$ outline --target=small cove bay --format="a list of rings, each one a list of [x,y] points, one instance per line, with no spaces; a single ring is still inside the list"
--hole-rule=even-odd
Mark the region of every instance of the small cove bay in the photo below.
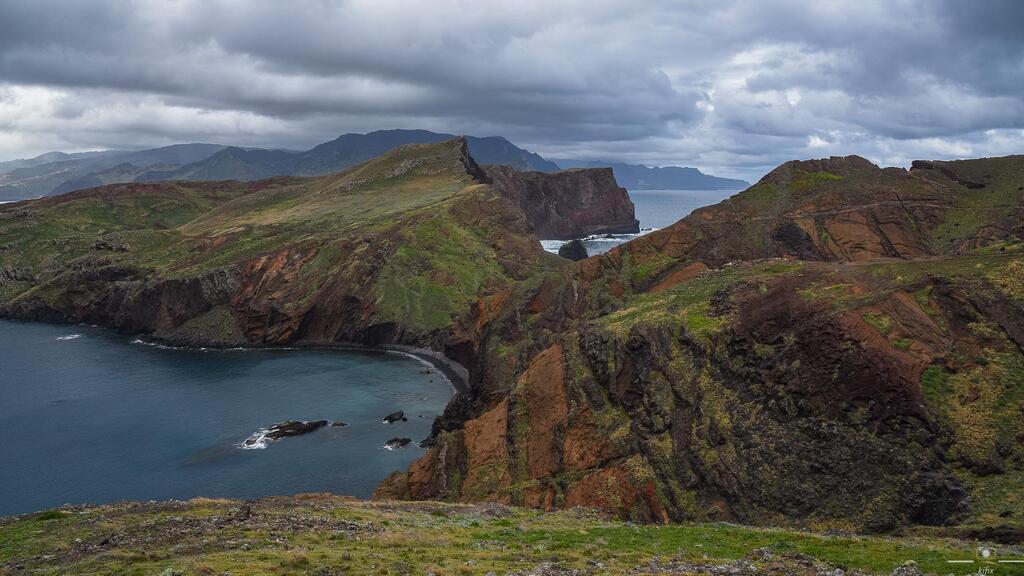
[[[100,328],[0,321],[0,464],[0,515],[27,513],[68,503],[104,503],[122,500],[185,499],[197,496],[242,498],[323,491],[366,498],[391,471],[403,470],[423,453],[415,443],[428,436],[434,418],[441,413],[454,391],[446,378],[420,361],[399,354],[325,350],[179,350],[144,344]],[[325,426],[309,434],[272,441],[265,449],[241,449],[247,436],[285,420],[345,422],[347,426]],[[414,443],[397,450],[386,450],[384,444],[393,437],[410,437]],[[409,420],[382,425],[381,418],[401,409]]]

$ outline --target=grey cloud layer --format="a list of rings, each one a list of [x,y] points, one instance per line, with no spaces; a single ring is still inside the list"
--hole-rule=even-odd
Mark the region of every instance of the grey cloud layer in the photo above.
[[[24,156],[50,148],[123,147],[199,139],[250,145],[305,146],[341,133],[392,127],[419,127],[484,135],[498,133],[544,154],[611,157],[631,161],[696,165],[721,174],[751,177],[788,158],[859,152],[884,163],[904,163],[910,158],[1013,153],[1024,145],[1024,3],[997,0],[840,2],[750,1],[687,2],[526,2],[271,0],[85,1],[6,0],[0,8],[0,157]]]

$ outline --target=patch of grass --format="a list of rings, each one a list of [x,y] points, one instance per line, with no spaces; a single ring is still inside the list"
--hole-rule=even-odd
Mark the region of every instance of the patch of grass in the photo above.
[[[847,283],[825,284],[816,283],[800,291],[801,296],[809,300],[826,300],[834,302],[839,302],[851,296],[850,290],[854,285]]]
[[[671,288],[654,294],[642,294],[629,299],[622,308],[598,318],[596,322],[622,337],[635,325],[662,325],[681,321],[693,335],[706,341],[726,324],[729,318],[710,315],[710,298],[720,290],[741,281],[759,282],[794,273],[802,268],[801,264],[789,262],[760,262],[755,264],[734,266],[708,272]]]
[[[403,232],[406,240],[390,259],[381,275],[379,299],[382,318],[425,329],[439,328],[450,324],[454,316],[468,310],[470,304],[482,295],[487,283],[505,277],[495,252],[486,242],[472,231],[456,222],[449,213],[439,211],[426,218],[413,222]]]
[[[1004,267],[1011,261],[1011,257],[1003,255],[973,255],[950,257],[932,260],[869,263],[859,266],[860,271],[879,280],[889,281],[895,286],[930,276],[952,278],[964,278],[973,279]]]
[[[1024,299],[1024,260],[1013,260],[1005,264],[1004,268],[990,270],[985,276],[1002,291],[1013,299]]]
[[[1024,435],[1024,425],[1019,417],[1024,409],[1024,356],[1015,351],[1003,352],[987,350],[982,363],[964,371],[953,373],[936,366],[929,366],[922,375],[921,386],[927,403],[952,429],[954,439],[950,452],[952,457],[975,469],[985,470],[1004,469],[1011,460],[1022,455],[1020,445],[1006,442]]]
[[[42,521],[49,520],[56,520],[65,518],[67,514],[59,510],[50,510],[42,512],[35,515],[34,519]]]
[[[978,525],[1000,525],[1007,524],[1020,526],[1024,525],[1024,470],[1011,470],[1001,474],[982,476],[968,476],[967,482],[972,495],[971,502],[972,506],[971,515],[966,523]]]
[[[870,312],[862,315],[863,320],[874,328],[880,333],[887,336],[891,331],[893,326],[893,319],[884,313],[876,312]]]
[[[911,347],[913,343],[913,339],[909,338],[898,338],[891,341],[890,343],[892,347],[901,350],[907,350]]]
[[[824,171],[819,172],[809,172],[796,179],[791,183],[791,187],[797,190],[804,190],[813,187],[822,183],[826,183],[840,181],[844,179],[842,176]]]

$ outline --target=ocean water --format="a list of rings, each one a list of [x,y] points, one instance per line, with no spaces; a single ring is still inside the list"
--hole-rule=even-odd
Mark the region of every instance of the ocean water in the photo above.
[[[640,234],[599,235],[587,237],[583,241],[590,255],[603,253],[618,245],[644,234],[671,225],[689,214],[697,208],[715,204],[739,192],[738,190],[630,190],[629,194],[634,204],[636,216],[640,223],[641,230]],[[542,244],[547,251],[556,252],[566,241],[554,240],[542,240]]]
[[[367,497],[388,473],[405,468],[423,452],[413,444],[393,452],[383,446],[392,437],[426,438],[434,417],[442,411],[453,393],[450,382],[420,361],[398,354],[303,350],[255,351],[184,351],[143,344],[101,328],[0,322],[0,516],[28,512],[70,503],[98,503],[202,496],[243,498],[316,491]],[[240,449],[246,438],[271,424],[291,419],[344,421],[347,428],[325,427],[306,435],[278,440],[261,449]],[[396,410],[406,411],[408,422],[381,425],[380,418]]]

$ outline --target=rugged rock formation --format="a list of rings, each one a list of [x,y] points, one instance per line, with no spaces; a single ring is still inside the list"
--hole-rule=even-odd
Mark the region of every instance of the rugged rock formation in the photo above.
[[[635,217],[634,208],[626,190],[617,184],[610,168],[572,169],[554,173],[520,172],[505,166],[485,166],[486,172],[496,190],[523,210],[538,236],[543,239],[571,239],[599,233],[639,233],[639,224]]]
[[[266,435],[267,438],[274,440],[286,437],[296,436],[306,434],[328,425],[328,421],[324,420],[316,421],[288,421],[272,425]]]
[[[392,424],[398,422],[407,421],[407,417],[405,415],[403,411],[396,411],[385,416],[381,421],[381,423],[388,424]]]
[[[574,239],[561,246],[558,251],[558,255],[564,258],[575,261],[583,260],[588,257],[588,255],[586,247],[580,239]]]
[[[134,184],[102,187],[0,209],[0,226],[12,247],[0,253],[0,269],[5,269],[0,314],[12,318],[101,324],[134,333],[152,333],[161,339],[189,345],[284,344],[300,341],[407,344],[445,351],[456,318],[466,315],[479,299],[540,271],[563,264],[543,252],[522,212],[487,184],[487,177],[469,155],[463,139],[436,144],[407,146],[338,174],[315,179],[281,178],[251,183]],[[88,221],[84,206],[105,205],[105,220]],[[106,249],[124,245],[132,250]]]
[[[722,519],[771,524],[796,523],[860,530],[887,530],[906,523],[986,525],[997,507],[987,491],[1012,491],[1024,473],[1024,292],[1015,286],[1024,268],[1024,245],[1019,234],[1024,198],[1024,164],[1019,157],[957,164],[958,179],[920,165],[912,171],[879,168],[858,156],[785,164],[742,194],[662,229],[478,307],[479,358],[471,377],[472,391],[438,421],[429,454],[382,485],[378,495],[470,501],[484,499],[551,508],[588,504],[638,519]],[[977,172],[988,174],[985,188],[963,186],[963,180],[978,181]]]
[[[95,323],[188,343],[350,342],[415,345],[446,353],[469,369],[468,386],[435,422],[427,455],[380,486],[379,496],[508,502],[546,508],[593,506],[639,520],[722,519],[764,524],[790,523],[842,530],[885,530],[911,523],[962,526],[969,533],[1019,534],[1020,519],[994,495],[1018,492],[1024,467],[1024,159],[1012,158],[918,165],[912,170],[882,169],[857,156],[784,164],[742,194],[608,252],[573,264],[543,252],[531,231],[595,226],[587,209],[631,220],[608,174],[597,171],[518,175],[476,165],[461,141],[406,147],[332,177],[237,183],[135,185],[103,188],[0,208],[0,270],[13,270],[0,285],[0,315],[19,318]],[[93,250],[99,239],[132,247],[128,251]],[[574,198],[571,208],[551,202]]]
[[[403,448],[409,445],[413,441],[409,438],[403,437],[396,437],[389,440],[385,443],[385,448],[389,450],[395,450]]]

